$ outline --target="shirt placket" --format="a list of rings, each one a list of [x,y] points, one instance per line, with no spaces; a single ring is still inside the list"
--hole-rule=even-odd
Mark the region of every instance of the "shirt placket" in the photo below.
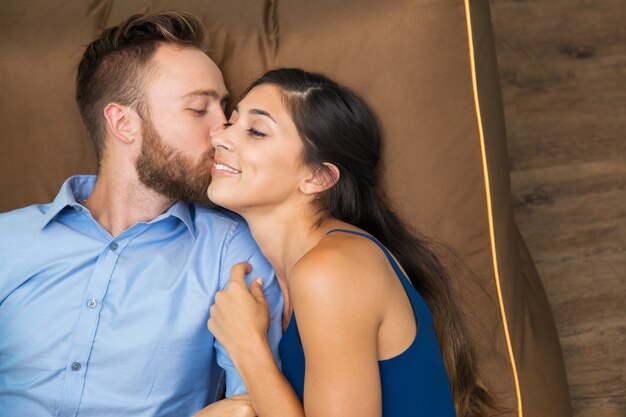
[[[73,417],[77,416],[86,379],[89,365],[89,359],[97,331],[100,313],[110,280],[114,272],[120,256],[129,243],[131,239],[121,235],[109,242],[100,255],[96,264],[95,268],[84,293],[79,317],[65,370],[65,377],[57,414],[58,417]]]

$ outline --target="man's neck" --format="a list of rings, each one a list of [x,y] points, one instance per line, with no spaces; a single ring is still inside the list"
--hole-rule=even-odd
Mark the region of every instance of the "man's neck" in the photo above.
[[[167,210],[175,201],[170,199],[155,191],[148,188],[139,181],[134,170],[111,173],[103,169],[98,176],[91,194],[83,204],[90,211],[93,218],[114,237],[120,234],[136,223],[151,221]]]

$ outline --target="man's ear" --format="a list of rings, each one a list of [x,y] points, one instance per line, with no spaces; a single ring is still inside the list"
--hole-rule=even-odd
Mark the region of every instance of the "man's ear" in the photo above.
[[[127,106],[124,106],[117,103],[109,103],[104,109],[103,113],[106,123],[107,130],[116,138],[126,144],[131,144],[140,137],[141,131],[141,120],[136,111]]]
[[[323,164],[325,168],[318,168],[312,171],[310,176],[302,180],[300,184],[300,191],[306,194],[318,194],[330,188],[336,184],[340,177],[340,171],[334,164],[326,162]]]

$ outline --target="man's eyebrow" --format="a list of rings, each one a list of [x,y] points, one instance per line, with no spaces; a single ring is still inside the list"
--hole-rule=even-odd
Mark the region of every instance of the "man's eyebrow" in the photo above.
[[[276,125],[277,123],[270,113],[264,110],[260,109],[253,109],[255,108],[248,110],[248,113],[252,114],[265,116],[272,120]],[[238,106],[235,106],[233,110],[235,112],[239,112]]]
[[[181,99],[182,99],[194,96],[205,96],[213,98],[217,100],[223,101],[228,99],[228,95],[221,96],[216,90],[212,89],[207,89],[209,90],[195,90],[182,96]]]

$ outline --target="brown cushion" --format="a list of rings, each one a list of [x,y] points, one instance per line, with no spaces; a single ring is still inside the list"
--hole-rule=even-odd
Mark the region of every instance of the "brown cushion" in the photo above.
[[[223,70],[232,97],[236,100],[245,86],[268,69],[281,66],[297,66],[324,73],[362,94],[378,114],[386,137],[385,158],[389,195],[405,218],[418,228],[452,245],[478,278],[456,283],[463,295],[462,304],[471,332],[479,347],[482,373],[490,388],[500,395],[511,416],[571,416],[566,378],[558,338],[544,290],[512,217],[506,140],[487,0],[398,0],[387,2],[370,0],[266,1],[237,0],[189,1],[159,1],[159,9],[182,9],[200,16],[209,28],[212,40],[210,53]],[[7,2],[0,7],[0,88],[4,97],[0,104],[1,149],[0,154],[1,212],[31,203],[50,201],[67,175],[95,172],[95,160],[73,100],[75,68],[85,47],[105,27],[119,23],[131,14],[154,9],[149,1],[71,1],[53,6],[48,2]]]

